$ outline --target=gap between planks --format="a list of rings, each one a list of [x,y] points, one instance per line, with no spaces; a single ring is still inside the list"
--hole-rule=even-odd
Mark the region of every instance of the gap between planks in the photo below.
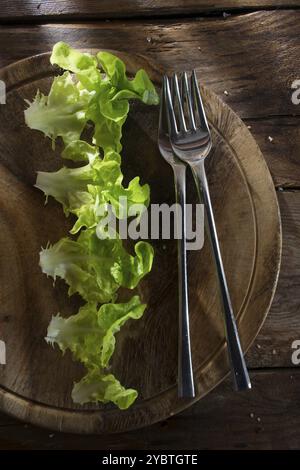
[[[176,1],[165,2],[159,1],[154,3],[145,1],[137,6],[135,2],[128,0],[122,3],[118,2],[113,3],[102,2],[101,4],[88,0],[84,6],[78,4],[70,1],[65,8],[56,11],[51,2],[34,0],[29,3],[25,1],[20,4],[17,0],[11,8],[11,2],[7,1],[2,6],[2,16],[0,19],[0,24],[17,24],[17,22],[36,24],[44,24],[62,19],[64,22],[79,21],[77,20],[88,22],[102,20],[106,21],[123,20],[129,21],[133,19],[140,21],[151,18],[158,20],[163,19],[169,20],[179,19],[183,20],[187,19],[204,18],[226,18],[229,16],[239,16],[259,11],[296,10],[300,8],[300,6],[296,0],[288,1],[264,1],[258,2],[254,1],[240,2],[237,6],[236,2],[229,1],[217,4],[214,2],[200,1],[190,2],[190,6]]]

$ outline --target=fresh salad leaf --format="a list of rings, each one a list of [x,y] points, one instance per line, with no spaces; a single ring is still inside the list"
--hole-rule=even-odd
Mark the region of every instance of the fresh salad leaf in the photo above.
[[[121,185],[114,187],[114,191],[110,191],[110,193],[107,199],[111,204],[114,209],[116,216],[120,219],[126,218],[130,215],[134,216],[134,214],[130,214],[132,206],[137,205],[136,210],[144,207],[148,207],[150,199],[150,189],[148,184],[140,185],[140,181],[139,177],[136,177],[132,180],[131,180],[127,188],[125,188]],[[136,215],[140,215],[140,210]]]
[[[82,141],[77,141],[67,146],[62,155],[73,160],[84,159],[92,162],[78,168],[70,168],[64,167],[56,172],[38,172],[36,187],[43,191],[45,195],[54,197],[63,207],[65,214],[73,213],[78,218],[70,233],[76,234],[83,227],[90,228],[94,227],[107,212],[100,209],[104,205],[111,204],[115,214],[119,218],[126,218],[132,206],[138,204],[143,208],[148,206],[150,197],[150,189],[148,185],[140,185],[139,177],[134,178],[125,189],[122,184],[123,176],[120,165],[120,156],[115,152],[111,151],[106,153],[104,159],[100,158],[95,147],[82,145]]]
[[[153,249],[149,243],[140,241],[135,246],[135,256],[130,255],[125,249],[120,238],[108,239],[98,239],[95,230],[91,229],[81,232],[77,240],[73,240],[69,238],[63,238],[55,244],[44,249],[40,253],[40,265],[43,272],[54,279],[61,277],[69,286],[69,296],[77,292],[88,302],[109,302],[114,299],[116,292],[120,286],[131,289],[135,288],[139,281],[151,270],[153,259]]]
[[[62,137],[65,145],[79,139],[87,121],[87,116],[88,104],[91,98],[90,93],[86,90],[80,90],[73,80],[71,74],[66,72],[61,76],[55,77],[53,81],[49,95],[47,97],[38,91],[34,100],[25,111],[25,122],[31,129],[35,129],[43,132],[46,136],[51,138],[53,143],[58,136]]]
[[[156,105],[160,101],[154,86],[146,73],[143,69],[139,70],[133,79],[127,79],[125,64],[116,56],[108,52],[101,51],[95,57],[88,53],[77,51],[64,42],[59,42],[54,46],[50,61],[68,71],[61,76],[55,78],[48,98],[39,93],[26,112],[25,118],[29,127],[40,130],[54,140],[61,135],[66,145],[74,140],[78,140],[88,119],[94,123],[94,132],[93,143],[105,151],[110,150],[121,151],[122,128],[129,111],[128,99],[141,99],[145,104]],[[74,74],[79,83],[75,84],[69,72]],[[79,104],[78,94],[84,102]],[[101,74],[98,63],[105,74]],[[79,109],[75,108],[75,104],[79,105]],[[54,97],[59,99],[52,102]]]
[[[98,89],[101,83],[101,75],[97,65],[97,58],[88,53],[84,53],[74,49],[64,42],[59,42],[54,45],[50,60],[51,64],[57,65],[63,69],[75,73],[78,80],[87,90],[92,91]]]
[[[128,303],[105,304],[100,307],[98,315],[98,323],[101,330],[105,332],[102,342],[101,360],[101,364],[103,367],[107,367],[115,348],[115,335],[120,329],[122,325],[126,323],[130,319],[139,319],[143,315],[146,305],[140,303],[140,300],[138,296],[134,296]]]
[[[133,256],[126,250],[117,231],[111,232],[101,224],[106,218],[110,203],[117,218],[131,217],[133,207],[147,207],[150,199],[150,190],[147,184],[141,186],[139,177],[134,178],[125,188],[121,168],[122,128],[129,111],[129,100],[138,99],[147,104],[158,104],[158,97],[155,88],[144,70],[139,70],[133,79],[127,78],[125,65],[119,58],[107,52],[100,52],[95,55],[73,49],[67,43],[59,42],[53,48],[50,61],[64,70],[63,74],[54,78],[48,97],[38,91],[34,100],[25,111],[25,121],[30,128],[38,130],[51,139],[53,147],[59,136],[65,145],[62,155],[66,163],[72,161],[73,168],[65,166],[53,173],[38,172],[36,187],[43,191],[46,197],[52,196],[61,204],[66,215],[72,214],[77,218],[70,232],[78,238],[63,238],[53,245],[49,245],[40,252],[40,265],[43,272],[55,280],[58,276],[69,285],[69,295],[77,293],[87,302],[77,314],[65,319],[59,315],[53,316],[49,326],[46,340],[51,344],[57,344],[63,353],[68,348],[72,353],[74,358],[85,365],[88,373],[74,387],[72,394],[73,400],[78,403],[97,402],[113,402],[121,409],[127,409],[136,399],[137,391],[124,388],[112,374],[107,372],[110,360],[115,348],[115,335],[127,320],[140,318],[146,307],[136,295],[128,303],[116,303],[118,287],[134,289],[142,278],[151,270],[153,259],[153,248],[146,242],[135,243]],[[88,126],[92,129],[92,142],[83,139],[91,133],[84,132]],[[139,223],[139,211],[134,215]]]
[[[83,403],[97,401],[105,403],[112,401],[122,409],[128,408],[137,397],[137,391],[123,388],[112,374],[106,374],[105,372],[115,348],[115,335],[124,323],[130,319],[138,319],[143,315],[146,305],[141,304],[138,296],[134,296],[129,302],[116,304],[104,304],[97,310],[96,303],[89,303],[83,306],[77,314],[65,319],[58,315],[53,317],[48,328],[46,340],[51,345],[57,344],[63,353],[69,348],[75,359],[81,361],[90,371],[79,383],[75,384],[72,394],[74,402]]]
[[[108,52],[104,51],[100,51],[97,55],[97,59],[107,75],[111,83],[116,89],[116,93],[113,100],[116,101],[133,98],[140,98],[145,104],[152,105],[157,105],[159,102],[159,98],[154,86],[146,72],[142,69],[137,72],[134,79],[130,80],[127,78],[125,64],[119,58]]]
[[[104,304],[97,310],[97,303],[88,303],[81,307],[78,313],[65,319],[59,315],[53,316],[48,329],[46,341],[51,344],[57,344],[64,354],[67,348],[71,351],[75,359],[81,361],[86,367],[91,368],[108,367],[109,361],[115,349],[115,334],[119,331],[121,326],[129,319],[138,319],[143,315],[146,305],[141,304],[138,296],[133,296],[129,302],[125,303],[120,303]]]
[[[90,365],[98,367],[103,346],[103,334],[98,325],[98,320],[97,303],[90,302],[81,307],[76,315],[72,315],[65,319],[58,314],[52,318],[47,331],[46,341],[53,346],[57,344],[63,353],[68,349],[71,351],[75,359],[80,361],[87,366]]]
[[[106,75],[107,79],[100,91],[94,98],[89,110],[89,117],[95,124],[94,143],[100,146],[105,150],[110,148],[120,152],[121,148],[122,127],[126,119],[129,109],[128,99],[139,99],[148,104],[158,104],[159,98],[155,89],[146,72],[143,70],[138,71],[134,79],[130,81],[126,76],[126,71],[125,64],[119,58],[112,54],[107,52],[98,52],[97,58]]]
[[[63,158],[71,160],[75,162],[84,162],[88,163],[92,165],[99,156],[99,148],[91,145],[85,141],[81,140],[74,140],[70,144],[66,146],[62,153]]]
[[[117,405],[121,409],[126,409],[132,405],[136,399],[138,394],[136,390],[132,389],[125,389],[115,377],[111,374],[106,375],[101,371],[95,370],[91,370],[81,380],[81,381],[75,384],[72,393],[72,398],[75,403],[85,404],[91,402],[97,403],[98,401],[105,403],[112,402]]]
[[[63,167],[56,172],[38,172],[35,187],[43,191],[47,198],[50,196],[54,197],[56,200],[62,204],[66,214],[70,212],[74,203],[71,199],[77,194],[87,190],[87,186],[93,182],[94,174],[93,167],[89,164],[82,167],[72,169],[65,167]]]
[[[94,127],[93,144],[97,145],[102,148],[104,152],[112,150],[118,153],[122,150],[121,140],[122,134],[122,127],[126,119],[126,116],[119,120],[113,119],[108,118],[103,115],[101,107],[101,103],[98,96],[94,96],[92,100],[88,110],[88,119],[94,122]]]

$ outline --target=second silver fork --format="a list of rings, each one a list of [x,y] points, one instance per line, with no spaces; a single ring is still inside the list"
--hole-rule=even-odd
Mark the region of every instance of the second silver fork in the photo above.
[[[189,318],[188,285],[187,276],[186,237],[186,165],[174,155],[170,142],[168,132],[168,128],[166,102],[166,80],[164,79],[161,96],[158,139],[158,144],[161,155],[173,169],[177,207],[176,221],[177,223],[177,233],[182,235],[178,240],[178,280],[179,302],[178,354],[178,395],[183,398],[195,397],[193,374],[190,337]],[[181,214],[179,214],[179,208],[180,206]]]

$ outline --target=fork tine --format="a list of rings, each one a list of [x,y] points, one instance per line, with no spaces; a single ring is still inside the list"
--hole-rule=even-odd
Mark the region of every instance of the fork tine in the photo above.
[[[176,120],[171,94],[170,85],[168,77],[165,74],[164,78],[165,96],[166,110],[168,119],[169,135],[176,135],[178,134],[178,130]]]
[[[184,72],[181,78],[181,84],[183,92],[182,96],[182,100],[186,99],[188,106],[190,121],[191,126],[192,130],[196,131],[196,127],[194,115],[192,97],[191,91],[189,88],[188,77],[186,72]]]
[[[210,130],[209,129],[205,111],[202,100],[198,84],[195,70],[193,70],[192,73],[191,79],[192,93],[194,94],[199,115],[202,126],[203,124],[208,132]]]
[[[187,129],[184,115],[183,108],[182,98],[180,93],[178,79],[177,74],[175,73],[172,80],[173,82],[173,88],[175,92],[175,95],[177,99],[179,113],[180,130],[186,132],[187,132]]]

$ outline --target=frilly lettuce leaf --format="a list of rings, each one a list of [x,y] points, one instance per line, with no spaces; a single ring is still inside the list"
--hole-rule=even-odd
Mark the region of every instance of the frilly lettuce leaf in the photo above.
[[[121,143],[122,131],[122,127],[126,119],[126,116],[120,119],[112,119],[108,118],[103,115],[101,106],[101,102],[97,94],[91,101],[88,111],[87,118],[94,123],[94,127],[93,144],[94,144],[100,147],[106,152],[112,150],[118,153],[121,151],[122,147]],[[107,111],[107,107],[103,109]]]
[[[87,301],[105,303],[115,299],[117,290],[121,286],[131,289],[135,288],[139,281],[151,270],[153,259],[153,248],[146,242],[139,242],[134,246],[135,256],[130,255],[123,246],[121,239],[99,239],[94,230],[90,229],[81,232],[77,240],[73,240],[69,238],[63,238],[55,244],[44,249],[40,253],[40,265],[43,272],[54,279],[59,277],[65,280],[69,287],[69,296],[77,292]]]
[[[72,240],[68,238],[63,238],[53,245],[41,250],[40,255],[40,266],[43,272],[49,276],[53,277],[54,281],[58,277],[65,280],[69,287],[69,295],[79,293],[85,301],[94,302],[108,302],[112,300],[119,286],[110,273],[111,265],[99,265],[96,274],[94,268],[97,263],[106,263],[105,256],[90,256],[87,250],[79,241]]]
[[[46,341],[52,345],[57,344],[63,353],[68,349],[72,352],[74,359],[81,361],[89,371],[85,377],[73,387],[72,397],[74,401],[83,404],[89,402],[96,402],[100,401],[104,403],[111,401],[122,409],[128,408],[137,397],[137,392],[132,389],[125,389],[113,375],[104,373],[115,348],[115,335],[128,319],[138,319],[143,315],[146,305],[141,303],[138,296],[133,296],[128,303],[104,304],[97,310],[97,303],[88,303],[81,308],[77,314],[65,319],[59,315],[53,316],[48,328]]]
[[[143,209],[143,207],[148,207],[150,199],[150,189],[148,184],[142,185],[140,183],[140,177],[136,177],[131,180],[127,188],[125,188],[121,185],[115,186],[109,194],[107,199],[108,199],[114,209],[116,216],[121,219],[123,218],[127,218],[133,205],[140,205],[140,209]],[[133,216],[136,214],[129,214]]]
[[[100,307],[98,315],[98,324],[101,330],[106,332],[103,338],[101,356],[101,363],[103,367],[107,367],[115,348],[115,335],[126,321],[130,319],[139,319],[143,315],[146,305],[140,303],[140,300],[138,296],[133,296],[128,303],[105,304]]]
[[[77,85],[73,82],[72,76],[66,71],[62,76],[55,77],[53,81],[49,95],[45,96],[38,91],[34,100],[32,103],[28,102],[29,106],[25,111],[25,122],[31,129],[35,129],[41,131],[53,141],[60,135],[66,144],[79,139],[87,120],[87,115],[88,106],[91,96],[87,90],[80,90]]]
[[[125,64],[117,57],[107,52],[99,52],[96,56],[73,49],[67,44],[60,42],[54,46],[50,61],[66,71],[54,79],[48,97],[38,91],[34,100],[25,111],[25,121],[30,128],[39,130],[52,140],[53,145],[58,137],[62,138],[65,147],[62,153],[62,158],[73,162],[73,168],[65,167],[54,173],[38,172],[36,186],[48,196],[54,197],[62,205],[66,215],[73,214],[76,218],[71,234],[80,232],[76,239],[64,238],[40,252],[40,265],[43,272],[54,279],[63,278],[69,287],[69,295],[77,293],[87,302],[77,314],[65,319],[58,315],[52,318],[48,331],[47,342],[57,343],[62,351],[70,349],[74,357],[85,365],[87,373],[79,383],[75,384],[72,394],[73,400],[78,403],[95,402],[112,402],[122,409],[128,408],[136,399],[138,393],[132,389],[126,390],[115,377],[106,370],[115,348],[115,335],[127,320],[141,318],[145,307],[136,295],[128,303],[105,303],[116,301],[118,287],[134,289],[142,278],[151,270],[153,259],[153,248],[147,242],[139,242],[134,247],[134,256],[126,251],[117,233],[100,239],[97,235],[107,235],[106,230],[100,223],[110,203],[118,219],[128,217],[133,205],[148,206],[150,194],[149,185],[141,185],[137,176],[124,188],[120,154],[121,148],[122,127],[128,115],[130,99],[138,99],[147,104],[158,104],[158,95],[146,72],[140,69],[132,80],[127,78]],[[83,140],[85,127],[93,125],[92,144]],[[74,163],[80,163],[80,167],[74,168]]]
[[[126,218],[131,207],[136,204],[147,207],[150,199],[150,189],[148,185],[141,185],[138,177],[134,178],[126,188],[122,185],[123,175],[121,171],[119,154],[113,151],[106,152],[104,159],[100,158],[97,148],[79,140],[68,145],[62,155],[74,161],[86,159],[89,163],[78,168],[71,168],[63,167],[56,172],[38,172],[36,187],[43,191],[47,198],[51,196],[61,203],[66,215],[72,213],[78,217],[71,231],[75,235],[82,227],[90,228],[95,227],[103,215],[99,208],[105,204],[111,204],[117,218]],[[122,202],[126,201],[126,208]]]
[[[65,319],[59,315],[53,316],[49,325],[46,338],[47,342],[52,345],[57,344],[63,353],[69,348],[75,359],[79,360],[87,366],[90,364],[95,365],[99,364],[99,359],[101,355],[103,336],[103,332],[98,328],[97,303],[90,302],[81,307],[76,315],[72,315]]]
[[[129,80],[126,75],[126,68],[124,63],[117,56],[105,51],[101,51],[97,54],[97,58],[101,66],[107,75],[111,83],[116,90],[113,100],[116,101],[133,98],[138,98],[146,104],[153,105],[157,105],[159,102],[159,98],[154,86],[147,74],[143,69],[139,70],[133,79]]]
[[[97,58],[107,77],[98,94],[94,97],[89,110],[89,117],[95,124],[94,143],[100,146],[105,150],[110,149],[120,152],[122,148],[121,143],[122,131],[122,127],[126,119],[129,109],[128,99],[139,99],[148,104],[158,104],[159,98],[155,89],[147,74],[144,70],[139,70],[131,81],[126,76],[126,71],[125,64],[119,58],[108,52],[101,51],[97,54]]]
[[[99,148],[90,144],[83,140],[75,140],[66,146],[62,153],[62,157],[66,159],[71,160],[75,162],[84,162],[88,163],[92,165],[99,156]]]
[[[77,193],[81,193],[87,189],[87,185],[93,183],[94,173],[92,166],[89,164],[82,167],[72,169],[65,167],[63,167],[56,172],[38,172],[35,187],[43,191],[46,197],[51,196],[53,197],[62,204],[66,214],[67,214],[71,211],[74,204],[73,198],[76,200]]]
[[[88,53],[81,52],[72,48],[67,44],[63,42],[59,42],[54,45],[50,60],[51,64],[57,65],[63,69],[75,73],[77,78],[87,90],[92,91],[97,90],[101,83],[101,75],[98,67],[97,60],[95,57]]]
[[[75,403],[86,404],[84,403],[92,402],[96,403],[100,401],[104,403],[112,402],[117,405],[121,409],[126,409],[132,405],[136,399],[138,394],[136,390],[132,389],[125,389],[115,377],[111,374],[105,374],[101,371],[95,370],[91,370],[82,378],[80,382],[76,383],[72,391],[72,398]]]
[[[107,367],[115,348],[115,334],[119,331],[121,326],[129,319],[138,319],[143,315],[146,305],[142,304],[138,296],[133,296],[129,302],[125,303],[104,304],[98,310],[96,303],[88,303],[81,308],[77,314],[65,319],[59,315],[53,316],[48,329],[46,341],[53,345],[55,342],[64,353],[67,348],[71,351],[75,359],[79,360],[87,367],[92,368]]]
[[[146,73],[143,69],[139,70],[133,79],[127,79],[125,64],[117,57],[110,53],[102,51],[98,53],[96,57],[88,53],[77,51],[64,42],[59,42],[54,46],[50,61],[67,71],[61,76],[55,78],[48,97],[38,93],[34,101],[25,112],[25,119],[29,127],[40,130],[54,141],[58,136],[62,137],[66,145],[80,138],[81,132],[89,119],[94,123],[94,130],[93,143],[105,151],[110,150],[120,152],[122,148],[121,144],[122,128],[129,110],[128,99],[139,99],[148,104],[158,104],[159,98],[154,86]],[[74,74],[78,82],[75,84],[70,72]],[[101,74],[98,64],[104,70],[105,76]]]

